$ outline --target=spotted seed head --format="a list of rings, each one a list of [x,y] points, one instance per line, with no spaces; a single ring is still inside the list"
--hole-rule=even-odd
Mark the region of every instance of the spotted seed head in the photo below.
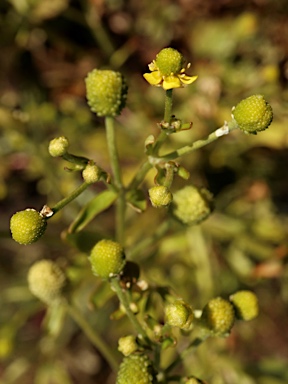
[[[234,309],[232,304],[227,300],[226,300],[221,297],[217,297],[209,301],[204,308],[201,317],[200,321],[202,326],[207,329],[213,334],[217,336],[225,336],[229,334],[231,330],[234,323],[235,317]]]
[[[47,304],[50,304],[56,300],[61,297],[62,290],[65,285],[66,280],[65,276],[63,272],[56,263],[50,260],[40,260],[31,266],[28,272],[28,285],[31,292],[33,294],[42,301]]]
[[[113,275],[117,275],[121,273],[125,265],[126,261],[124,250],[122,246],[118,243],[111,240],[103,239],[96,244],[93,248],[91,252],[89,260],[91,264],[93,274],[102,278],[107,279]]]
[[[125,80],[121,73],[110,70],[101,70],[95,69],[89,73],[85,80],[86,84],[86,92],[88,103],[92,111],[96,113],[99,116],[115,116],[120,114],[126,103],[127,94],[128,88]]]
[[[232,295],[229,298],[234,307],[236,316],[239,319],[248,321],[253,319],[257,317],[259,312],[259,308],[257,296],[252,292],[248,290],[241,290],[243,291],[239,291]]]
[[[157,54],[155,62],[159,70],[163,76],[169,76],[172,74],[176,74],[180,72],[183,67],[184,63],[184,58],[182,54],[175,49],[171,48],[167,48],[163,49]]]
[[[13,239],[20,244],[26,245],[31,244],[37,241],[44,233],[46,229],[47,223],[46,219],[37,211],[33,209],[25,209],[27,210],[20,211],[16,213],[11,217],[10,224],[10,228]]]
[[[203,188],[200,189],[193,186],[187,186],[182,189],[178,191],[173,194],[173,201],[171,205],[171,210],[172,216],[182,223],[186,225],[192,225],[200,223],[204,220],[209,216],[213,209],[213,196],[207,189]]]
[[[153,370],[151,362],[147,356],[143,354],[138,354],[134,353],[124,358],[121,364],[117,375],[116,384],[151,384],[155,383],[154,378]]]
[[[170,188],[168,188],[164,186],[155,186],[151,188],[150,188],[148,192],[149,192],[149,196],[151,203],[155,208],[159,208],[168,206],[172,201],[173,200],[173,196],[169,189]]]
[[[257,132],[262,131],[268,128],[271,123],[273,119],[273,113],[272,108],[264,98],[262,95],[254,95],[245,99],[238,103],[234,109],[232,110],[233,116],[237,123],[240,129],[249,134],[257,134]]]

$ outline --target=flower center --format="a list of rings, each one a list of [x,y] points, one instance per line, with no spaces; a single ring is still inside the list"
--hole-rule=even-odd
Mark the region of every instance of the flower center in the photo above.
[[[173,74],[178,74],[181,70],[183,67],[184,59],[181,53],[176,50],[172,48],[166,48],[162,50],[161,50],[157,56],[155,61],[157,66],[159,70],[163,76],[169,76]]]

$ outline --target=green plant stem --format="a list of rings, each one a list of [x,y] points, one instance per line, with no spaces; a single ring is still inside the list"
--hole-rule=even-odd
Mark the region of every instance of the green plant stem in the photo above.
[[[205,337],[198,337],[193,340],[179,355],[165,370],[166,375],[167,374],[172,370],[179,364],[184,360],[185,356],[192,352],[192,351],[196,349],[206,340],[207,336],[203,336]]]
[[[52,210],[54,214],[58,212],[69,203],[79,196],[81,193],[85,191],[90,184],[84,182],[71,193],[71,194],[60,201],[52,208]]]
[[[118,191],[118,198],[116,204],[116,237],[117,241],[124,245],[125,229],[125,213],[126,209],[125,192],[122,182],[119,160],[116,144],[114,122],[114,118],[108,115],[105,119],[106,134],[107,140],[108,149],[114,181],[114,183]]]
[[[139,322],[135,315],[130,308],[129,301],[127,297],[126,291],[123,290],[119,283],[119,278],[117,277],[112,277],[110,281],[111,286],[116,293],[118,297],[120,302],[124,308],[127,316],[131,322],[135,329],[138,334],[138,338],[139,337],[149,345],[151,344],[150,340],[147,335],[145,331]]]
[[[165,99],[165,103],[164,118],[164,122],[168,123],[169,125],[171,122],[172,111],[173,97],[173,89],[168,89],[170,90],[166,90]]]
[[[142,165],[140,169],[131,182],[128,189],[137,188],[141,184],[149,170],[156,164],[169,161],[174,160],[182,156],[190,153],[197,149],[205,146],[218,139],[223,136],[219,136],[216,132],[221,129],[226,125],[217,129],[213,132],[205,139],[200,140],[196,141],[189,146],[186,146],[179,149],[161,157],[157,157],[149,156],[149,159]],[[230,132],[238,128],[237,124],[233,120],[228,123],[229,131]],[[162,134],[166,135],[163,131],[159,136],[159,138]],[[158,137],[156,142],[158,142]]]
[[[172,99],[173,93],[173,89],[168,89],[170,90],[166,90],[165,98],[164,115],[163,121],[169,125],[171,122],[173,98]],[[153,155],[157,156],[160,148],[167,137],[167,133],[163,130],[162,130],[155,143],[153,146],[153,150],[152,151]]]
[[[91,342],[103,356],[109,364],[112,369],[116,372],[118,369],[119,363],[114,355],[113,350],[109,348],[109,347],[103,340],[96,330],[91,326],[83,315],[79,310],[79,309],[72,305],[66,304],[66,308],[68,313],[83,331]]]
[[[160,157],[159,160],[164,161],[164,162],[174,160],[182,156],[190,153],[211,143],[216,140],[220,137],[218,133],[221,129],[225,128],[225,126],[219,128],[210,134],[206,139],[200,140],[195,141],[193,144],[186,146],[183,147],[164,156]],[[230,132],[238,128],[238,126],[233,124],[227,126],[229,126],[229,132]]]

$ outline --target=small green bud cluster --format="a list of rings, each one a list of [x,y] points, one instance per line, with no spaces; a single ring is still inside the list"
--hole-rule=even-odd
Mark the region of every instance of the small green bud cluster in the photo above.
[[[89,184],[92,184],[99,181],[102,175],[102,171],[95,163],[90,161],[86,166],[83,171],[82,174],[82,176],[85,182]]]
[[[31,292],[33,294],[39,299],[45,303],[50,304],[61,297],[61,293],[65,285],[66,280],[65,276],[63,272],[56,263],[50,260],[42,260],[33,264],[30,268],[28,272],[28,285]]]
[[[117,242],[111,240],[103,239],[96,244],[93,248],[90,255],[89,259],[91,264],[93,274],[102,278],[107,279],[113,275],[117,275],[121,273],[125,265],[126,261],[124,250],[122,246]]]
[[[205,220],[209,216],[212,211],[213,207],[213,196],[207,189],[203,188],[200,189],[190,185],[191,186],[187,186],[173,194],[173,201],[171,205],[171,212],[174,218],[175,218],[183,224],[188,225],[194,225],[199,223]]]
[[[52,157],[60,157],[64,155],[67,151],[67,149],[69,145],[68,139],[66,137],[62,136],[60,137],[54,138],[54,139],[50,141],[48,149],[49,153]]]
[[[257,134],[257,132],[262,131],[268,128],[271,123],[273,119],[273,114],[272,107],[266,101],[262,95],[253,95],[238,103],[234,109],[232,110],[233,116],[237,123],[240,129],[249,134]]]
[[[184,58],[182,54],[178,51],[176,49],[170,48],[166,48],[164,49],[163,49],[157,54],[155,62],[159,70],[163,76],[169,76],[172,74],[176,74],[180,72],[183,67],[184,63]]]
[[[27,210],[20,211],[16,213],[11,217],[10,224],[10,228],[13,239],[20,244],[26,245],[31,244],[37,241],[44,233],[46,229],[47,223],[46,219],[37,211],[34,209],[25,209]]]
[[[259,312],[259,308],[257,296],[252,292],[247,290],[241,290],[230,296],[230,300],[234,307],[235,312],[236,316],[238,319],[248,321],[253,319],[257,317]]]
[[[85,80],[86,84],[86,91],[88,103],[92,111],[96,113],[99,116],[115,116],[120,114],[126,103],[127,94],[128,88],[125,80],[121,73],[110,70],[101,70],[95,69],[89,73]]]
[[[172,326],[175,326],[185,330],[187,330],[191,327],[194,317],[192,309],[190,305],[181,300],[178,300],[174,302],[169,304],[165,307],[165,313],[166,323]]]
[[[200,319],[200,323],[202,327],[210,331],[213,335],[218,336],[227,336],[230,332],[233,326],[235,319],[235,315],[233,305],[227,300],[221,297],[217,297],[210,300],[203,309],[203,311]]]
[[[151,188],[150,188],[148,192],[151,203],[155,208],[167,207],[171,203],[173,199],[173,196],[168,187],[162,186],[155,186]]]
[[[146,355],[142,354],[131,354],[123,359],[121,364],[117,375],[116,384],[151,384],[155,383],[154,379],[152,363]]]
[[[118,349],[124,356],[128,356],[137,351],[138,347],[135,336],[131,335],[127,335],[129,336],[122,337],[119,339],[118,344]]]

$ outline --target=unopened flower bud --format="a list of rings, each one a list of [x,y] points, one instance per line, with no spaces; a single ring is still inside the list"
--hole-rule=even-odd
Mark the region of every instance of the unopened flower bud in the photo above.
[[[121,364],[117,375],[116,384],[150,384],[154,383],[154,374],[152,364],[148,357],[143,354],[138,354],[134,353],[124,358]]]
[[[94,163],[93,162],[89,162],[86,166],[82,173],[82,176],[85,182],[89,184],[92,184],[99,181],[101,177],[102,173],[101,169]]]
[[[126,261],[124,250],[122,246],[118,243],[111,240],[103,239],[96,244],[93,248],[90,255],[89,259],[92,267],[92,271],[94,275],[107,279],[110,277],[121,273],[125,265]]]
[[[232,328],[235,319],[235,315],[233,305],[229,301],[222,298],[220,296],[209,301],[204,308],[201,317],[200,321],[202,326],[207,329],[213,334],[217,336],[225,336],[229,334]]]
[[[92,111],[96,113],[99,116],[115,116],[120,114],[126,103],[127,94],[128,88],[125,80],[121,73],[110,70],[101,70],[95,69],[89,73],[85,80],[86,84],[86,91],[88,103]]]
[[[186,225],[192,225],[200,223],[208,217],[212,211],[213,207],[213,196],[207,189],[203,188],[200,189],[193,186],[187,186],[182,189],[178,191],[173,194],[173,201],[171,205],[171,212],[174,218]]]
[[[249,134],[257,134],[257,132],[262,131],[268,128],[271,123],[273,119],[273,114],[272,107],[267,102],[262,95],[253,95],[239,102],[236,106],[232,111],[233,116],[237,123],[240,129]]]
[[[241,320],[244,320],[248,321],[253,319],[257,317],[259,312],[258,300],[256,295],[252,292],[248,290],[241,290],[243,291],[239,291],[232,295],[229,298],[233,305],[235,310],[236,317]]]
[[[148,192],[149,192],[149,197],[152,204],[154,208],[159,208],[168,206],[172,201],[173,200],[173,196],[169,189],[170,188],[168,188],[164,186],[155,186],[151,188],[150,188]]]
[[[133,353],[138,349],[138,344],[137,344],[135,336],[131,335],[127,335],[129,336],[122,337],[119,339],[118,344],[118,349],[124,356],[128,356]]]
[[[174,302],[169,304],[165,307],[165,315],[166,323],[172,326],[174,326],[178,327],[182,329],[189,329],[192,323],[194,317],[192,309],[189,305],[181,300],[178,300]]]
[[[37,211],[34,209],[25,209],[27,210],[20,211],[16,213],[11,217],[10,224],[10,228],[13,239],[20,244],[26,245],[31,244],[37,241],[44,233],[46,229],[47,223],[46,219]]]
[[[64,286],[66,281],[65,276],[63,272],[56,263],[50,260],[40,260],[32,265],[29,270],[28,275],[28,282],[29,288],[32,294],[33,294],[42,301],[47,304],[50,304],[57,299],[61,297],[61,292]]]
[[[60,157],[64,155],[69,145],[68,139],[66,137],[62,136],[60,137],[54,138],[54,139],[50,141],[48,151],[49,149],[49,154],[53,157]]]

